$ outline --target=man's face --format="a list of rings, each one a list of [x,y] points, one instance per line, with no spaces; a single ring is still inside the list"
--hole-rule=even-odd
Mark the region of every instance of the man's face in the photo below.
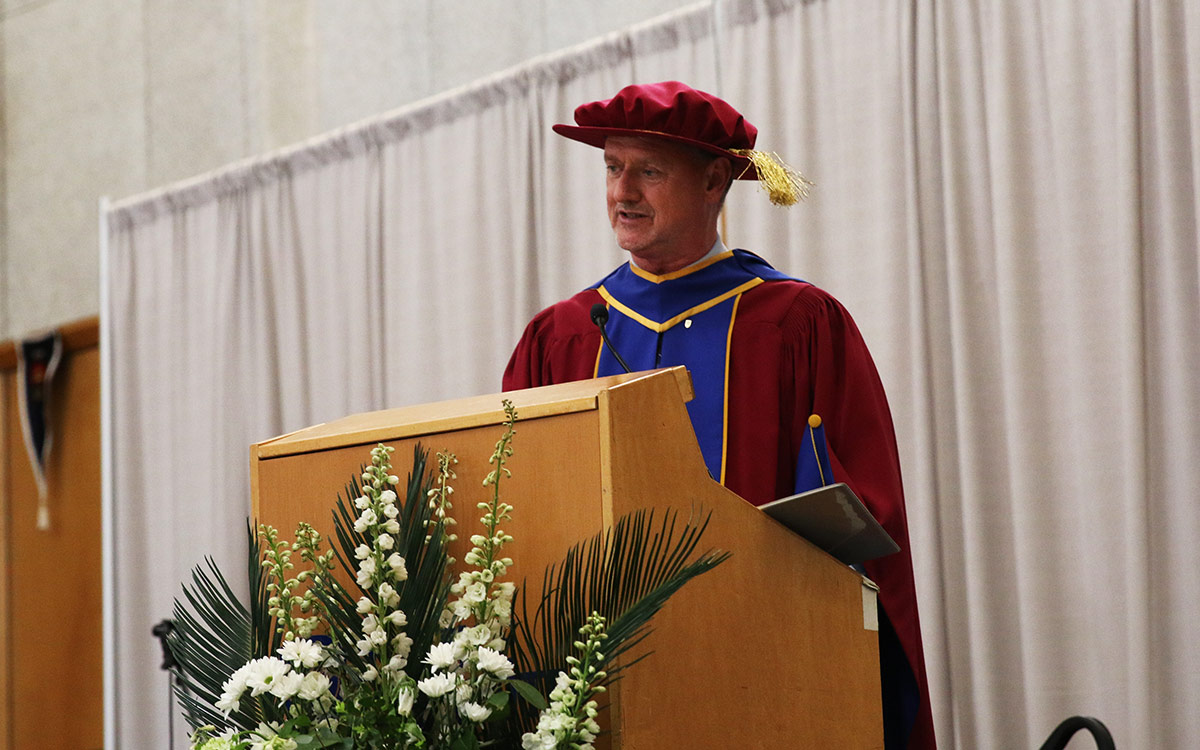
[[[715,189],[711,186],[718,178],[711,173],[722,171],[714,162],[686,147],[663,141],[622,136],[608,138],[604,150],[607,175],[607,209],[619,245],[636,257],[642,267],[657,273],[663,273],[688,264],[702,256],[715,242],[715,219],[724,191],[724,180]]]

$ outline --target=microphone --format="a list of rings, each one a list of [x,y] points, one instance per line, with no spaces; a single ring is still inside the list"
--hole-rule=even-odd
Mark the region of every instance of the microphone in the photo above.
[[[590,316],[593,323],[598,327],[604,343],[609,349],[626,373],[632,373],[631,369],[613,345],[607,334],[605,327],[609,318],[609,312],[607,306],[603,303],[598,302],[591,307]]]

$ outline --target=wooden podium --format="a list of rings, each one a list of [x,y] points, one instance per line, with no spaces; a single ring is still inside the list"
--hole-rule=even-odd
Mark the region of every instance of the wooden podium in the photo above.
[[[569,546],[608,527],[616,518],[641,508],[675,508],[685,519],[694,507],[713,514],[699,549],[718,548],[734,553],[726,563],[686,585],[653,621],[654,632],[642,645],[655,653],[631,669],[609,692],[611,747],[618,750],[830,748],[840,750],[883,748],[874,586],[708,477],[686,410],[692,387],[682,367],[356,415],[256,444],[250,454],[255,517],[290,537],[298,520],[307,520],[328,535],[333,502],[379,441],[394,446],[393,471],[403,480],[416,442],[433,451],[453,451],[459,458],[453,501],[460,539],[479,532],[477,502],[487,497],[481,484],[503,420],[501,398],[510,398],[518,411],[511,480],[502,486],[502,497],[516,508],[504,528],[516,539],[504,550],[516,561],[508,580],[528,579],[536,594],[546,564],[560,560]]]

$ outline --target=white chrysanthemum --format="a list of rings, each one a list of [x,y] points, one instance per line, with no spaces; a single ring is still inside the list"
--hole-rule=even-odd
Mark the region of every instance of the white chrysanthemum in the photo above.
[[[331,685],[330,679],[325,675],[319,672],[311,672],[303,676],[302,681],[297,694],[300,698],[309,701],[314,701],[328,693]]]
[[[460,705],[460,711],[465,715],[468,720],[478,723],[485,721],[490,716],[492,712],[491,708],[472,702],[467,702]]]
[[[248,665],[250,668],[246,676],[246,686],[250,688],[254,697],[270,690],[276,680],[290,672],[290,665],[278,658],[269,656],[256,659]]]
[[[453,673],[439,673],[431,676],[422,681],[418,682],[418,688],[429,697],[440,697],[448,693],[454,689],[456,677]]]
[[[447,668],[457,663],[461,656],[461,649],[453,642],[444,642],[435,644],[431,647],[427,656],[422,661],[430,666],[434,672]]]
[[[320,665],[325,658],[325,651],[321,644],[308,639],[295,639],[284,642],[278,652],[281,658],[296,667],[302,666],[307,669],[312,669]]]
[[[214,706],[227,717],[233,712],[237,711],[240,706],[240,699],[241,691],[235,693],[224,691]]]
[[[495,650],[482,646],[477,653],[477,662],[479,669],[490,673],[501,679],[506,679],[514,674],[513,665],[507,657]]]

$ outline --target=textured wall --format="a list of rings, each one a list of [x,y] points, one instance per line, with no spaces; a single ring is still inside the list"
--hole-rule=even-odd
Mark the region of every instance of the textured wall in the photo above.
[[[0,340],[96,313],[98,306],[98,202],[102,195],[117,199],[180,180],[436,94],[548,53],[691,4],[693,0],[472,0],[468,4],[423,0],[0,0],[0,305]]]

